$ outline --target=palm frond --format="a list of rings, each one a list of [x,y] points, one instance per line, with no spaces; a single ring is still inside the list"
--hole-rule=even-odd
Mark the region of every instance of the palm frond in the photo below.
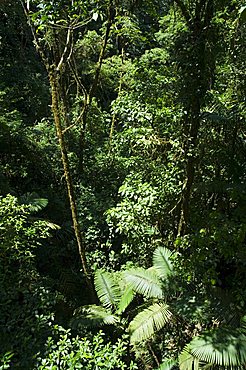
[[[48,221],[44,220],[46,221],[44,221],[47,227],[52,230],[60,230],[61,228],[60,226],[52,222]]]
[[[246,315],[242,317],[241,320],[241,327],[242,331],[246,336]]]
[[[227,323],[225,324],[235,328],[239,326],[241,317],[240,309],[239,309],[230,303],[233,302],[234,298],[233,292],[223,289],[219,287],[214,287],[210,291],[212,305],[209,311],[215,316],[217,321]]]
[[[199,360],[193,356],[191,354],[188,350],[188,347],[185,347],[185,348],[181,353],[179,356],[179,366],[180,370],[199,370]]]
[[[190,363],[202,362],[208,364],[221,366],[230,369],[239,369],[241,366],[246,364],[246,336],[242,334],[239,330],[219,329],[209,332],[208,332],[194,338],[192,340],[184,349],[181,354],[179,360],[181,370],[190,370]]]
[[[171,261],[170,258],[172,254],[173,253],[164,247],[159,247],[154,251],[153,258],[153,264],[154,266],[157,270],[161,278],[166,278],[167,276],[172,274],[173,270],[173,266]]]
[[[159,367],[158,370],[169,370],[173,369],[174,366],[177,365],[177,360],[173,359],[169,359],[165,360]]]
[[[129,330],[131,334],[131,342],[136,343],[149,338],[152,337],[155,332],[163,328],[166,323],[170,321],[172,314],[169,310],[169,306],[165,303],[161,304],[155,303],[138,314],[132,321],[129,326]]]
[[[104,325],[115,325],[119,322],[119,318],[111,313],[112,312],[107,311],[104,307],[95,305],[91,305],[89,306],[83,306],[79,308],[74,312],[74,316],[71,322],[72,327],[96,327]]]
[[[131,286],[127,286],[118,304],[118,308],[117,313],[120,314],[124,312],[125,310],[129,305],[132,301],[135,295],[135,293]]]
[[[22,204],[29,205],[29,208],[31,212],[37,212],[41,210],[47,206],[48,202],[49,201],[45,198],[40,198],[38,194],[34,192],[31,193],[29,192],[19,197],[19,201],[21,205]]]
[[[140,294],[142,294],[146,297],[151,298],[163,298],[163,293],[160,280],[158,278],[157,274],[152,270],[147,270],[140,268],[135,268],[127,271],[125,271],[124,276],[125,280],[134,291]]]
[[[103,306],[107,308],[116,308],[121,296],[121,292],[119,286],[115,280],[113,279],[113,275],[106,271],[101,270],[97,270],[95,274],[95,280],[94,278],[96,292],[97,292],[99,299]]]

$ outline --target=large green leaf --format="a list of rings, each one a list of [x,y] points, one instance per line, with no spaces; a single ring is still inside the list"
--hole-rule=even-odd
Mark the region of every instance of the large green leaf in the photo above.
[[[166,323],[170,321],[172,314],[169,309],[169,307],[166,303],[161,304],[155,303],[138,314],[132,321],[129,326],[129,330],[131,334],[131,342],[136,343],[147,339],[151,337],[158,331],[163,328]]]
[[[140,294],[142,294],[146,297],[151,298],[163,298],[163,293],[160,280],[159,280],[158,276],[155,271],[151,270],[152,269],[147,270],[140,268],[135,268],[124,272],[124,275],[125,279],[131,288],[136,292]]]
[[[90,305],[88,306],[83,306],[79,308],[75,311],[73,319],[71,321],[73,327],[79,327],[77,326],[86,327],[96,327],[104,325],[114,325],[118,323],[119,322],[119,318],[111,313],[112,312],[107,311],[104,307],[95,305]]]
[[[116,308],[119,301],[120,301],[121,293],[119,286],[115,280],[113,279],[113,275],[106,271],[101,270],[97,270],[95,274],[95,280],[94,278],[95,286],[96,290],[100,301],[104,307],[109,308]]]
[[[239,369],[242,365],[246,365],[246,336],[241,333],[240,331],[224,329],[218,329],[211,332],[205,333],[192,339],[192,341],[185,347],[180,356],[179,361],[181,370],[191,370],[191,365],[197,369],[199,362],[207,364],[216,365],[229,369]]]
[[[156,269],[158,272],[161,278],[165,278],[173,272],[173,266],[171,261],[170,258],[172,254],[173,253],[164,247],[159,247],[154,251],[153,258],[153,264]]]

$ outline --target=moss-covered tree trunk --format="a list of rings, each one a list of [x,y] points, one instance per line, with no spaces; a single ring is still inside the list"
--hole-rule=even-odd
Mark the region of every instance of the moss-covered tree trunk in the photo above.
[[[72,178],[70,173],[70,169],[67,151],[66,144],[63,133],[62,122],[59,101],[59,86],[58,81],[59,75],[56,69],[55,64],[47,67],[49,75],[49,80],[51,89],[52,105],[52,110],[54,118],[55,125],[61,153],[63,167],[70,207],[73,225],[74,230],[79,252],[80,257],[87,284],[92,294],[94,294],[94,290],[93,287],[88,270],[87,262],[86,257],[85,246],[79,225],[78,218],[76,202],[73,184]]]

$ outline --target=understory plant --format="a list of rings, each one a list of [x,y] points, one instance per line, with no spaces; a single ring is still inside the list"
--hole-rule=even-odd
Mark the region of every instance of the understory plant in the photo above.
[[[170,251],[163,247],[159,247],[154,251],[153,260],[153,266],[149,268],[134,267],[118,272],[111,273],[107,271],[97,270],[95,276],[95,286],[101,305],[84,306],[76,310],[73,324],[84,326],[113,325],[123,332],[128,333],[131,348],[135,354],[142,357],[146,351],[155,356],[152,346],[156,347],[156,341],[165,337],[164,330],[168,333],[175,332],[177,326],[182,326],[191,332],[185,340],[185,344],[176,353],[176,358],[170,358],[171,351],[168,357],[168,350],[165,351],[167,359],[161,366],[159,370],[164,370],[179,366],[180,370],[201,369],[230,369],[243,368],[246,362],[246,340],[244,323],[238,328],[222,320],[220,312],[221,308],[212,307],[219,303],[210,302],[208,306],[199,302],[191,303],[197,299],[195,295],[195,288],[190,285],[189,289],[194,291],[190,292],[186,291],[187,297],[181,297],[186,294],[180,291],[177,278],[173,262],[178,257],[178,253]],[[217,327],[211,324],[217,313]],[[206,309],[210,310],[212,314],[206,314]],[[134,299],[135,305],[131,304]]]
[[[99,370],[122,370],[126,369],[131,370],[137,369],[136,365],[132,362],[127,363],[127,360],[124,359],[126,354],[127,344],[124,338],[118,340],[114,344],[106,340],[105,335],[101,330],[95,336],[88,334],[82,338],[78,336],[73,337],[70,330],[66,330],[57,326],[56,329],[58,336],[56,339],[49,337],[46,343],[46,350],[43,356],[38,356],[36,364],[34,368],[37,370],[44,370],[49,369],[58,370],[76,369]]]

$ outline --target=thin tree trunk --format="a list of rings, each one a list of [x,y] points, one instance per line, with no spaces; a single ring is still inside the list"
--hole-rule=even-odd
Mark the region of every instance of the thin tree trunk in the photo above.
[[[74,191],[73,184],[70,172],[69,160],[68,159],[66,144],[64,138],[62,127],[61,116],[59,104],[59,96],[58,77],[57,72],[54,65],[48,68],[49,78],[51,89],[52,105],[52,109],[59,145],[61,151],[62,161],[64,173],[67,189],[72,219],[75,236],[77,241],[78,249],[83,269],[88,287],[94,296],[94,290],[93,285],[91,281],[88,269],[86,258],[85,247],[84,243],[79,226],[77,210]]]
[[[72,178],[71,176],[69,163],[66,144],[64,137],[64,131],[62,125],[62,117],[65,113],[61,111],[61,105],[64,109],[65,104],[62,100],[62,95],[60,90],[59,79],[62,68],[69,62],[72,51],[71,47],[71,34],[72,30],[69,28],[67,32],[67,38],[65,47],[60,57],[59,64],[55,55],[53,60],[53,64],[50,63],[45,53],[38,40],[35,30],[32,25],[27,9],[22,1],[20,0],[34,39],[35,46],[44,64],[48,74],[51,89],[52,109],[61,154],[65,180],[68,194],[73,226],[78,248],[80,258],[82,265],[82,269],[84,273],[89,292],[93,301],[97,303],[98,301],[95,291],[88,269],[86,257],[85,246],[81,231],[79,226],[76,202]]]
[[[109,154],[111,150],[112,139],[113,141],[113,135],[115,127],[116,119],[116,115],[117,114],[113,113],[112,120],[111,119],[111,124],[109,136]],[[118,95],[119,96],[122,90],[122,82],[124,73],[123,70],[122,70],[120,74],[119,82]],[[122,67],[124,64],[125,57],[124,48],[122,48],[121,55]]]

